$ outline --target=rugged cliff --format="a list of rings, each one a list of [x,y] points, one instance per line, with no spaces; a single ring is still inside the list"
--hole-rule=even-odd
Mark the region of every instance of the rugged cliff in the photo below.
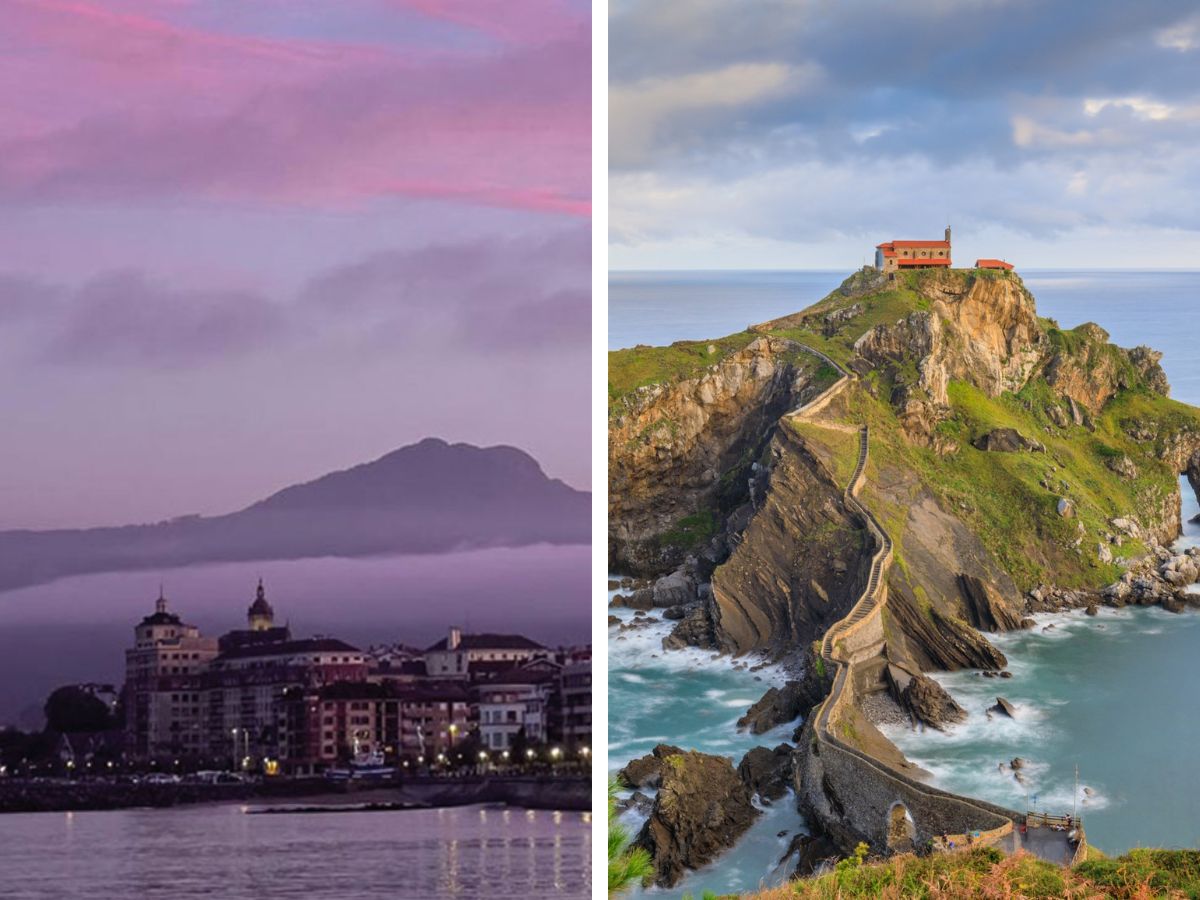
[[[837,721],[826,727],[850,748],[819,754],[810,716],[794,752],[797,794],[809,820],[850,849],[858,839],[891,847],[883,828],[887,783],[906,784],[922,828],[977,828],[978,804],[921,788],[916,771],[872,723],[873,712],[887,707],[936,728],[958,721],[965,713],[926,672],[971,667],[1002,677],[1008,662],[985,634],[1028,626],[1027,613],[1068,606],[1154,602],[1175,610],[1196,596],[1183,593],[1200,575],[1200,553],[1176,554],[1165,546],[1179,533],[1179,476],[1185,473],[1200,495],[1200,410],[1173,402],[1156,351],[1114,347],[1101,327],[1089,323],[1070,330],[1037,316],[1034,299],[1014,273],[957,270],[902,273],[890,278],[865,268],[814,307],[720,340],[614,353],[610,401],[610,555],[613,566],[640,577],[668,574],[636,594],[648,606],[670,597],[668,617],[679,621],[666,647],[699,646],[739,655],[755,651],[800,661],[803,677],[765,695],[742,720],[758,734],[815,706],[831,688],[832,667],[857,622],[852,669],[841,674]],[[658,840],[645,842],[673,878],[683,864],[662,821]],[[864,594],[876,554],[884,560],[882,590]],[[862,802],[867,813],[849,816],[847,805]],[[821,638],[838,622],[840,630],[822,647]],[[873,600],[866,618],[859,597]]]
[[[635,348],[613,353],[610,360],[609,453],[610,474],[609,539],[611,565],[636,574],[657,574],[673,569],[693,550],[706,550],[722,519],[746,500],[756,463],[782,415],[836,378],[836,371],[801,350],[794,341],[747,333],[712,342],[678,343],[668,348]]]
[[[1038,317],[1033,297],[1014,273],[956,270],[903,273],[891,279],[864,269],[815,306],[719,341],[620,351],[612,361],[620,383],[610,384],[610,555],[615,568],[652,576],[683,566],[702,588],[681,635],[703,634],[709,646],[736,653],[759,649],[782,655],[817,639],[855,601],[871,551],[863,526],[840,497],[854,460],[856,428],[870,425],[873,447],[863,498],[887,526],[896,544],[885,622],[889,657],[912,670],[1004,665],[979,631],[1015,628],[1040,596],[1083,604],[1123,577],[1165,564],[1160,548],[1179,532],[1179,474],[1186,472],[1200,486],[1200,412],[1170,399],[1157,352],[1114,347],[1101,327],[1087,323],[1069,331]],[[804,420],[784,416],[837,379],[836,371],[808,347],[856,373],[854,384],[818,415]]]

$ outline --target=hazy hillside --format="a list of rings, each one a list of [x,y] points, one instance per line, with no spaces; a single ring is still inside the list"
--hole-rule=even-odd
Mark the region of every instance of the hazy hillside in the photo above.
[[[576,544],[589,542],[590,495],[546,476],[533,458],[518,449],[502,446],[483,448],[431,439],[393,451],[377,460],[284,489],[236,513],[213,517],[190,516],[155,524],[73,530],[0,532],[0,590],[40,583],[68,575],[174,566],[204,562],[407,553],[433,553],[473,547],[518,546],[540,543]]]

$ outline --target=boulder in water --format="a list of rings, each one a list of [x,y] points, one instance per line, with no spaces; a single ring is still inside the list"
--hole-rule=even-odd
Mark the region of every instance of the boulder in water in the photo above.
[[[1015,707],[1008,701],[1004,698],[998,696],[994,705],[987,711],[1001,714],[1010,718],[1016,719],[1015,711]]]
[[[650,814],[635,843],[649,852],[655,864],[655,883],[663,887],[673,887],[683,876],[685,871],[701,868],[734,845],[760,814],[752,801],[751,793],[727,758],[690,751],[665,756],[661,785]]]
[[[647,755],[630,761],[618,773],[618,781],[629,788],[655,788],[661,783],[664,770],[667,765],[666,758],[684,753],[681,749],[671,745],[659,744]]]
[[[784,796],[791,785],[794,767],[793,758],[793,748],[784,742],[773,750],[761,746],[753,748],[745,754],[738,766],[738,775],[750,790],[765,801],[778,800]]]

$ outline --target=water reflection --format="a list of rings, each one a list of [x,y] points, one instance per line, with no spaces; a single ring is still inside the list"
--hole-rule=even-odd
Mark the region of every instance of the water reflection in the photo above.
[[[0,894],[12,900],[38,900],[76,896],[162,898],[219,897],[234,900],[285,897],[321,898],[562,897],[590,897],[590,830],[585,816],[574,813],[542,813],[478,808],[311,815],[246,815],[238,805],[170,809],[0,816]]]

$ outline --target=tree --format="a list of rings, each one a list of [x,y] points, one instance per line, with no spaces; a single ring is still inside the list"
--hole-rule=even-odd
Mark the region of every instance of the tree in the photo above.
[[[112,725],[110,712],[106,704],[94,695],[76,686],[65,686],[57,689],[49,696],[44,706],[47,730],[60,733],[75,732],[97,732],[107,730]]]
[[[616,808],[616,794],[619,786],[615,779],[610,779],[608,789],[608,891],[610,895],[621,893],[643,880],[653,872],[653,865],[649,853],[643,848],[629,848],[631,838],[623,825],[618,822]]]

